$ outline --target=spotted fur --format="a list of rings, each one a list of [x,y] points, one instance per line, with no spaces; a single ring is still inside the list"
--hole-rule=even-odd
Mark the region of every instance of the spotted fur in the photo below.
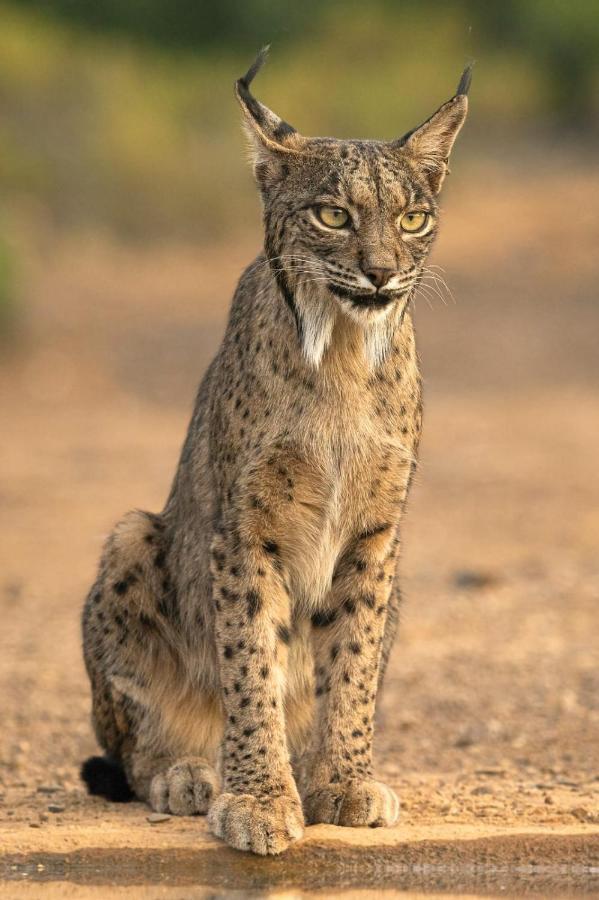
[[[89,764],[84,773],[91,790],[109,795],[105,778],[120,764],[132,791],[158,810],[181,814],[208,813],[211,830],[233,846],[263,854],[279,853],[302,834],[305,821],[355,825],[391,825],[399,815],[395,793],[375,779],[372,768],[373,719],[378,689],[394,637],[399,598],[396,575],[400,520],[415,466],[421,425],[420,379],[409,305],[436,232],[437,200],[451,147],[466,115],[467,73],[454,98],[408,136],[390,143],[305,138],[254,98],[248,89],[261,61],[235,86],[251,143],[254,168],[264,207],[265,249],[240,278],[222,346],[203,380],[168,502],[161,514],[129,513],[109,537],[83,615],[85,658],[92,688],[94,726],[110,765]],[[429,213],[426,234],[405,234],[397,224],[402,212],[415,208]],[[333,231],[318,218],[321,203],[348,210],[349,226]]]

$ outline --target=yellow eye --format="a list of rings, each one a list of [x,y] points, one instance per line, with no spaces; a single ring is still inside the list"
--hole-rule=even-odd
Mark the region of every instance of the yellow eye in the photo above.
[[[425,212],[406,212],[400,218],[399,223],[402,230],[409,233],[415,233],[424,230],[430,220],[430,215]]]
[[[324,205],[317,208],[317,213],[318,217],[322,223],[331,228],[343,228],[348,222],[350,217],[348,212],[342,208]]]

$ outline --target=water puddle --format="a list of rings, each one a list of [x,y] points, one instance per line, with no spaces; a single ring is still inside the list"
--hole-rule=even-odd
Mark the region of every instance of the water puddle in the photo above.
[[[295,865],[290,857],[264,860],[234,853],[214,860],[186,851],[153,852],[129,850],[110,853],[90,850],[80,859],[71,855],[39,854],[0,863],[0,898],[74,898],[78,900],[128,897],[146,900],[207,900],[263,898],[274,900],[296,900],[337,897],[349,900],[395,897],[405,898],[516,897],[529,896],[567,898],[578,896],[599,898],[599,867],[579,865],[528,865],[514,866],[488,865],[404,864],[373,859],[364,860],[362,865],[342,865],[322,859],[318,865]]]

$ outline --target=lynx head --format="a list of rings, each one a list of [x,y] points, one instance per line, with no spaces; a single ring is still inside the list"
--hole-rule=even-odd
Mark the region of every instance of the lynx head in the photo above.
[[[293,312],[306,357],[317,366],[330,341],[336,317],[345,314],[363,327],[367,355],[375,366],[384,357],[394,330],[399,324],[417,284],[437,230],[438,195],[448,170],[448,157],[467,112],[471,67],[465,69],[455,95],[420,126],[391,142],[305,137],[252,96],[249,86],[267,56],[267,48],[261,52],[247,74],[235,83],[250,143],[254,171],[264,207],[265,251],[281,292]]]

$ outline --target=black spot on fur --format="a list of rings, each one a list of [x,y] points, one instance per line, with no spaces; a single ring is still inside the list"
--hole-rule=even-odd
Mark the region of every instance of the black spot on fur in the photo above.
[[[281,120],[280,124],[276,127],[273,133],[274,138],[279,141],[290,135],[295,133],[296,129],[288,123],[283,120]]]
[[[262,606],[262,599],[259,593],[253,589],[248,591],[246,597],[248,609],[248,614],[250,618],[254,618]]]
[[[280,624],[277,628],[277,634],[280,640],[287,645],[290,645],[291,635],[290,630],[288,626],[284,624]]]
[[[312,625],[315,627],[326,627],[332,624],[337,618],[337,610],[322,610],[313,614],[311,618]]]
[[[366,538],[373,537],[377,534],[381,534],[389,528],[391,528],[388,522],[384,522],[380,525],[373,525],[372,528],[368,528],[359,535],[358,540],[363,540]],[[405,413],[405,407],[401,407],[403,408]]]

